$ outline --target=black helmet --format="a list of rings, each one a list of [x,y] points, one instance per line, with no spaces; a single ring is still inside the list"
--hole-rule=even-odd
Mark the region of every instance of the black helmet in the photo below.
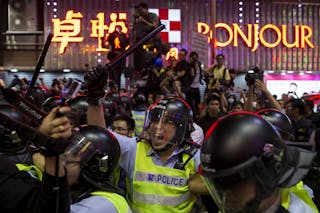
[[[61,97],[59,96],[53,96],[48,98],[43,102],[42,107],[42,109],[46,112],[50,112],[53,108],[58,106],[59,105],[61,101]]]
[[[18,135],[16,131],[13,131],[4,126],[0,125],[0,152],[9,153],[15,153],[25,148],[24,144]],[[26,124],[28,123],[28,118],[18,110],[18,109],[11,105],[7,104],[2,104],[4,105],[0,105],[0,113],[1,113],[10,118]]]
[[[144,94],[138,92],[133,95],[132,100],[133,108],[136,110],[140,110],[142,111],[146,109],[147,100]]]
[[[267,121],[257,114],[246,112],[239,113],[232,113],[219,119],[211,126],[206,135],[205,140],[201,148],[201,170],[205,182],[212,196],[221,209],[225,208],[223,200],[228,204],[228,197],[225,193],[219,194],[219,192],[227,192],[223,190],[232,188],[233,186],[244,181],[252,180],[256,187],[256,198],[246,206],[246,212],[252,212],[252,208],[257,208],[261,201],[271,195],[277,187],[290,187],[302,179],[301,174],[306,174],[305,170],[312,163],[313,155],[305,154],[306,150],[300,152],[298,148],[290,147],[286,146],[277,130]],[[299,174],[296,171],[300,165],[303,165],[303,172]],[[309,159],[304,162],[303,158]]]
[[[81,163],[80,161],[81,169],[81,175],[85,181],[99,188],[107,188],[107,184],[112,180],[112,176],[118,165],[120,157],[120,147],[118,142],[114,135],[107,130],[103,128],[96,126],[91,126],[86,125],[79,127],[78,132],[74,134],[73,138],[73,142],[71,146],[66,150],[66,155],[70,154],[75,155],[81,152]]]
[[[125,112],[130,112],[132,105],[132,101],[130,97],[125,95],[123,96],[121,96],[120,111],[124,113]]]
[[[176,127],[176,131],[174,137],[170,140],[171,145],[170,147],[166,147],[165,151],[174,144],[181,145],[185,140],[185,139],[190,137],[190,134],[193,128],[192,123],[193,122],[192,111],[190,107],[183,99],[179,98],[169,98],[163,99],[157,101],[152,105],[148,108],[144,125],[144,131],[142,135],[148,139],[150,139],[150,136],[155,134],[154,130],[150,130],[150,126],[154,121],[159,123],[164,122],[174,123]]]
[[[87,96],[81,95],[67,101],[67,103],[70,107],[74,113],[78,115],[78,119],[80,124],[86,124],[87,122],[87,106],[88,108]]]
[[[7,104],[1,104],[0,107],[0,113],[1,113],[12,119],[19,121],[23,123],[28,123],[28,118],[23,114],[15,107],[13,105]]]
[[[111,100],[113,101],[118,105],[120,104],[121,100],[120,94],[116,92],[110,92],[106,94],[106,98],[107,100]]]
[[[109,99],[105,99],[103,104],[104,108],[104,114],[106,122],[108,122],[107,125],[108,126],[110,125],[108,124],[112,121],[113,117],[117,114],[117,106],[115,102]]]
[[[257,114],[261,115],[264,119],[270,122],[279,132],[284,140],[288,140],[290,141],[294,139],[292,125],[290,118],[285,114],[278,110],[274,109],[265,109],[258,111]]]

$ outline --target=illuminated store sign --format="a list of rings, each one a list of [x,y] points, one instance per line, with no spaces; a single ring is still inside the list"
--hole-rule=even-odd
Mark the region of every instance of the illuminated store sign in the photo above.
[[[56,19],[52,19],[54,32],[54,36],[51,42],[60,42],[61,44],[59,51],[59,54],[63,54],[65,52],[66,48],[70,42],[83,42],[84,38],[81,34],[81,23],[83,16],[81,12],[76,13],[72,10],[67,11],[65,20],[61,20],[57,18]],[[98,38],[98,43],[96,51],[106,51],[110,50],[103,44],[101,38],[106,37],[115,31],[116,27],[119,26],[121,30],[121,33],[126,34],[128,31],[128,29],[125,22],[127,17],[126,13],[110,13],[110,20],[111,22],[109,26],[105,24],[105,18],[104,13],[101,12],[96,15],[97,19],[91,21],[91,32],[90,37],[94,38]],[[119,47],[119,39],[114,40],[116,43],[113,45]]]
[[[268,24],[263,26],[259,26],[258,24],[247,24],[247,31],[245,32],[239,25],[235,23],[230,26],[224,23],[216,23],[215,28],[216,32],[223,30],[227,33],[227,37],[224,41],[220,41],[216,40],[215,45],[217,47],[225,47],[231,44],[235,47],[238,47],[238,39],[241,38],[247,46],[251,48],[252,52],[256,51],[259,45],[262,45],[268,48],[274,48],[282,43],[285,47],[290,48],[305,48],[307,47],[314,48],[314,44],[312,43],[310,39],[312,35],[312,30],[309,26],[305,25],[295,25],[293,31],[294,37],[294,41],[288,41],[288,34],[287,25],[281,25],[281,27],[272,24]],[[207,24],[199,21],[198,26],[198,32],[202,34],[208,34],[209,36],[208,42],[212,41],[212,32]],[[273,41],[269,41],[265,38],[267,33],[272,33],[276,39]]]

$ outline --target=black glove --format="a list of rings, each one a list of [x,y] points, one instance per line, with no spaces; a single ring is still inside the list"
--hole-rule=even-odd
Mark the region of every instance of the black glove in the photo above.
[[[85,82],[82,87],[82,89],[87,89],[88,91],[88,104],[93,105],[99,105],[99,101],[104,97],[105,93],[104,88],[107,82],[107,72],[106,68],[105,68],[100,65],[96,66],[98,67],[95,67],[91,70],[84,76],[84,80]]]

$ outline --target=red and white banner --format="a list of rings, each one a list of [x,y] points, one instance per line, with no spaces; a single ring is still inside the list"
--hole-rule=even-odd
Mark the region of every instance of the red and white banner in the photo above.
[[[161,23],[165,25],[165,29],[161,32],[161,35],[162,41],[170,43],[181,43],[181,10],[179,9],[165,9],[159,8],[161,9],[149,9],[149,12],[154,13],[158,15],[161,22]]]

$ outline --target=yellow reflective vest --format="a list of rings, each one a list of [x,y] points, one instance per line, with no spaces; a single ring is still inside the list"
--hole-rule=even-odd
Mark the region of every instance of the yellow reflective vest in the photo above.
[[[194,161],[190,160],[185,167],[185,170],[182,170],[160,166],[154,164],[151,156],[147,156],[147,153],[151,150],[151,146],[147,143],[139,142],[137,148],[134,173],[133,178],[133,189],[131,201],[132,201],[132,207],[135,212],[176,212],[174,213],[183,212],[190,212],[196,201],[195,195],[190,192],[188,182],[189,176],[196,173],[194,166]],[[184,163],[190,155],[184,154],[182,158]]]
[[[133,110],[131,111],[132,115],[131,117],[135,120],[135,127],[134,131],[136,136],[140,137],[142,133],[144,124],[145,116],[145,111],[137,111]]]
[[[118,194],[113,192],[99,191],[94,191],[96,192],[92,192],[91,195],[100,196],[104,197],[107,199],[111,202],[112,202],[116,209],[117,209],[118,213],[131,213],[131,209],[130,209],[128,204],[124,197]]]
[[[290,212],[294,212],[313,213],[317,213],[319,212],[317,208],[309,194],[306,189],[305,189],[302,181],[301,181],[293,187],[281,189],[281,204],[284,208]]]
[[[289,188],[282,188],[280,192],[281,200],[281,206],[289,212],[292,213],[317,213],[319,212],[317,208],[312,199],[307,191],[304,187],[302,181],[299,182],[299,183]],[[221,212],[220,210],[219,213]]]
[[[29,172],[30,175],[39,180],[42,181],[43,174],[41,170],[37,167],[34,165],[26,163],[18,163],[20,164],[16,164],[16,168],[17,167],[19,171],[24,171]]]

